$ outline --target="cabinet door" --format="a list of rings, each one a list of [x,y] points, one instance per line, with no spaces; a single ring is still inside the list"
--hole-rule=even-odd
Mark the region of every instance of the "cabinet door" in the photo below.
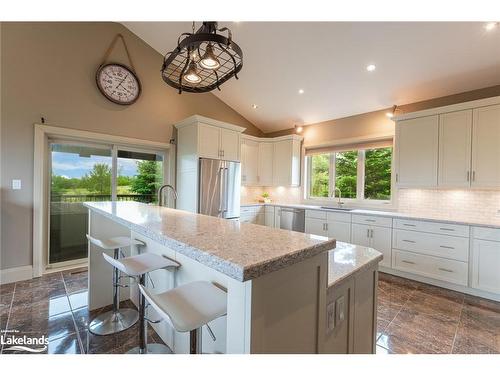
[[[225,160],[236,161],[240,161],[240,133],[230,130],[224,129],[220,129],[220,148],[222,152],[222,159]]]
[[[399,187],[433,187],[437,186],[438,161],[438,115],[399,121],[396,127],[396,147],[397,151],[396,166],[396,182]]]
[[[274,207],[273,210],[268,210],[266,206],[265,215],[265,225],[271,227],[275,227],[275,216]]]
[[[500,242],[481,240],[474,239],[473,245],[472,268],[472,287],[481,290],[494,293],[500,293]]]
[[[273,163],[274,147],[273,143],[266,142],[262,142],[259,144],[258,161],[258,180],[260,186],[273,186]]]
[[[198,128],[198,149],[200,157],[216,159],[220,159],[220,128],[208,125],[200,125]]]
[[[310,218],[306,217],[305,220],[305,232],[309,234],[311,234],[323,236],[328,236],[328,233],[326,225],[326,220],[314,218]]]
[[[467,187],[470,185],[471,171],[471,143],[472,121],[472,110],[464,110],[440,115],[439,124],[439,186],[448,187]]]
[[[481,108],[474,109],[474,116],[472,142],[472,187],[500,187],[500,105]]]
[[[370,237],[370,226],[361,224],[352,224],[352,243],[357,245],[369,247],[371,246]]]
[[[379,264],[386,267],[391,267],[392,250],[392,228],[378,227],[374,226],[370,228],[371,232],[371,247],[383,254],[383,260]]]
[[[259,143],[255,141],[247,139],[242,140],[241,151],[242,175],[242,184],[251,186],[253,185],[257,185],[258,181],[258,163],[259,147]]]
[[[274,143],[274,148],[273,179],[274,185],[279,186],[291,186],[291,177],[292,155],[292,141],[280,141]]]
[[[347,222],[328,221],[328,237],[334,238],[338,241],[350,243],[351,241],[351,223]]]

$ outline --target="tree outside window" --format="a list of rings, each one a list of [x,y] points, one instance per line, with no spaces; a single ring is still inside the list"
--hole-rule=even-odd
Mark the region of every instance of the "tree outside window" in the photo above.
[[[311,177],[310,192],[311,196],[316,197],[329,197],[329,182],[330,178],[329,174],[330,158],[330,154],[320,154],[311,156]]]
[[[365,199],[385,200],[389,200],[391,196],[391,173],[392,151],[392,147],[385,148],[369,149],[365,151],[365,178],[364,195]]]

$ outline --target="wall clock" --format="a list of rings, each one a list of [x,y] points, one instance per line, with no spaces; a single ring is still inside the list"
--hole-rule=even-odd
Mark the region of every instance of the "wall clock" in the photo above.
[[[141,85],[139,79],[132,69],[124,65],[116,63],[107,63],[100,66],[96,73],[96,82],[99,89],[106,98],[114,103],[121,105],[129,105],[134,103],[139,97],[141,93]]]

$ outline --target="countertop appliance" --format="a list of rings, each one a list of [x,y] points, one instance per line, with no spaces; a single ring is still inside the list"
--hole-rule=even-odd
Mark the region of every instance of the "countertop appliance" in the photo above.
[[[305,232],[305,210],[296,208],[280,207],[280,228],[283,229],[295,231],[300,232]]]
[[[215,159],[199,158],[199,166],[198,213],[228,219],[238,219],[240,215],[240,196],[241,174],[241,167],[239,162],[220,160]]]

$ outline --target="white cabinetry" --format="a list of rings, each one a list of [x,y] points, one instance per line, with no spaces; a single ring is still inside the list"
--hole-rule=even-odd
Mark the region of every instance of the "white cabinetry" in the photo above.
[[[373,248],[383,254],[383,259],[380,263],[381,266],[387,267],[391,267],[391,239],[392,231],[391,227],[385,227],[372,225],[352,223],[352,243],[359,245]],[[358,215],[353,215],[353,223],[355,218]]]
[[[396,128],[396,182],[399,187],[433,187],[437,186],[438,164],[438,115],[423,117],[398,121]]]
[[[300,171],[301,145],[302,137],[294,135],[265,139],[244,135],[241,142],[242,166],[242,184],[250,186],[300,186]]]
[[[472,187],[500,187],[500,105],[495,105],[474,109],[473,115],[472,154]]]
[[[472,110],[465,110],[440,115],[439,124],[439,174],[438,185],[444,187],[466,187],[470,186],[471,174],[471,152],[472,114]]]
[[[258,168],[259,164],[256,155],[259,155],[259,143],[250,139],[243,138],[241,142],[242,181],[242,184],[249,186],[253,186],[258,184]]]
[[[198,206],[198,180],[199,158],[206,158],[239,161],[240,157],[240,137],[245,128],[200,116],[194,115],[174,125],[177,130],[177,156],[176,160],[177,168],[177,177],[176,185],[178,193],[178,197],[175,207],[192,212],[197,212]]]
[[[473,227],[472,268],[471,287],[488,292],[500,294],[500,229],[496,229]]]
[[[351,215],[346,213],[329,212],[317,210],[306,210],[305,217],[305,232],[308,233],[327,237],[334,238],[338,241],[347,242],[351,242]]]

